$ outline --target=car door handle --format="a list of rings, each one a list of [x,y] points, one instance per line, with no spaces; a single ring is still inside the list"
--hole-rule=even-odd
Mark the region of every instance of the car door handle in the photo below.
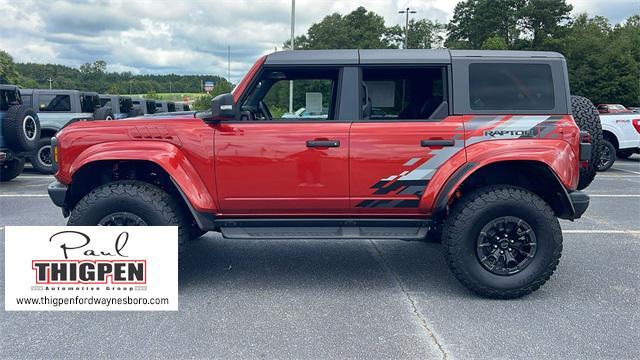
[[[317,148],[339,147],[340,145],[340,141],[338,140],[310,140],[306,141],[306,146],[309,147],[319,147]]]
[[[422,147],[443,146],[454,146],[455,144],[455,139],[446,139],[448,140],[442,139],[422,139],[420,143]]]

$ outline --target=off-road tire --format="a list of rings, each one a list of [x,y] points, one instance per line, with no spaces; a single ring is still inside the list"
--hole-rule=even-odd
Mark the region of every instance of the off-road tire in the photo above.
[[[93,118],[95,120],[113,120],[116,118],[115,117],[111,108],[109,107],[101,107],[94,111]]]
[[[9,181],[15,178],[21,174],[24,168],[25,161],[21,158],[17,158],[19,159],[14,159],[10,161],[5,162],[0,165],[0,181],[3,182]]]
[[[619,158],[623,159],[627,159],[634,153],[634,149],[620,149],[622,150],[617,150],[616,155]]]
[[[539,197],[525,189],[507,185],[492,185],[472,191],[455,204],[443,227],[443,245],[447,262],[454,276],[468,288],[479,295],[491,298],[517,298],[531,293],[536,290],[548,280],[558,265],[562,249],[562,236],[561,229],[552,209]],[[477,253],[477,241],[484,226],[496,219],[505,216],[516,217],[528,223],[534,233],[537,240],[536,252],[530,263],[519,272],[512,275],[497,275],[486,269],[482,264]]]
[[[127,115],[127,117],[136,117],[144,115],[142,111],[139,109],[135,109],[134,107]]]
[[[178,202],[163,190],[152,184],[134,180],[125,180],[108,183],[96,188],[83,197],[72,210],[67,223],[70,226],[95,226],[108,215],[120,212],[126,212],[134,214],[141,218],[148,226],[163,226],[178,225],[178,246],[180,254],[184,253],[185,248],[189,239],[190,223],[181,209]]]
[[[51,138],[47,137],[40,139],[36,148],[33,153],[30,157],[31,163],[34,169],[38,172],[44,174],[53,174],[53,170],[51,160]],[[48,155],[48,161],[47,158],[47,153]]]
[[[2,123],[2,131],[5,140],[8,146],[16,151],[31,151],[35,148],[40,138],[40,133],[41,129],[39,119],[36,113],[31,107],[24,105],[15,105],[8,108]]]
[[[603,140],[602,127],[598,111],[591,101],[585,97],[572,95],[571,98],[572,113],[575,121],[580,130],[587,131],[591,137],[592,146],[591,157],[586,168],[580,168],[579,182],[577,187],[579,191],[590,185],[595,178],[600,157],[600,142]]]
[[[600,144],[600,154],[601,158],[598,162],[597,171],[602,172],[608,170],[614,163],[616,159],[616,148],[612,143],[605,139],[603,139]]]

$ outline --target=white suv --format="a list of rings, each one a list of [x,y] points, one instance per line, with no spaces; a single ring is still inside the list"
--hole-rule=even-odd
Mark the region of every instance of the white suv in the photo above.
[[[614,163],[616,156],[620,158],[628,158],[634,153],[640,153],[640,114],[632,113],[627,113],[623,114],[601,114],[600,117],[602,125],[603,135],[603,140],[601,143],[601,157],[598,168],[599,171],[604,171],[610,168]]]

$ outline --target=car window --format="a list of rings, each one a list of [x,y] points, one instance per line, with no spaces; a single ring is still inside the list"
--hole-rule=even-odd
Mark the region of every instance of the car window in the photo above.
[[[101,107],[103,107],[110,103],[110,98],[100,98],[100,103]]]
[[[152,114],[156,112],[156,105],[155,101],[146,101],[147,113]]]
[[[43,94],[38,97],[38,108],[40,112],[66,112],[71,111],[71,99],[69,95]]]
[[[93,113],[100,103],[100,101],[98,97],[94,95],[80,95],[81,109],[82,113]]]
[[[15,91],[7,90],[0,90],[0,111],[4,111],[8,110],[12,103],[20,102],[19,101],[19,96]]]
[[[334,118],[334,100],[338,74],[337,69],[285,69],[279,70],[271,69],[262,74],[260,81],[256,84],[243,104],[241,118],[256,120],[330,120]],[[292,105],[290,109],[290,86],[293,90]]]
[[[404,68],[371,67],[363,69],[362,105],[363,119],[382,120],[426,119],[448,115],[448,108],[441,109],[446,100],[445,93],[444,73],[442,67]]]
[[[545,64],[493,63],[475,63],[469,65],[469,84],[470,106],[472,110],[551,110],[555,107],[554,88],[551,69],[549,65]]]
[[[130,112],[133,106],[132,100],[129,98],[120,98],[119,101],[120,108],[120,112],[126,113]]]
[[[174,112],[176,111],[176,107],[175,103],[169,103],[167,104],[168,108],[169,113],[170,112]]]

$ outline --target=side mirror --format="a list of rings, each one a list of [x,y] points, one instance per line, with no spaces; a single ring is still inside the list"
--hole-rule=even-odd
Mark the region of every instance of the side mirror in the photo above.
[[[211,108],[211,116],[213,122],[218,121],[231,119],[235,118],[234,99],[232,93],[227,93],[216,96],[212,101]]]

